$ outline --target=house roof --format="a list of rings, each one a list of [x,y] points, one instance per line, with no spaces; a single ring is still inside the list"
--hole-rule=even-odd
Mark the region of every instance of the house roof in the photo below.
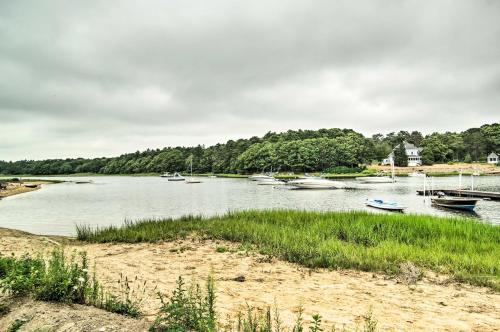
[[[495,153],[493,152],[489,154],[488,157],[489,158],[498,158],[498,155]]]
[[[404,145],[405,149],[417,149],[417,148],[414,144],[406,142],[404,142]]]

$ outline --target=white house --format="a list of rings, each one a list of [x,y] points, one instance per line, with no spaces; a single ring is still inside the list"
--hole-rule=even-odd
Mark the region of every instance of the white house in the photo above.
[[[422,149],[418,148],[414,145],[410,143],[404,142],[404,145],[408,159],[408,166],[420,166],[422,163],[420,153]],[[394,150],[393,150],[388,157],[383,160],[381,164],[384,165],[389,165],[390,163],[390,159],[394,157]]]
[[[495,164],[499,163],[499,156],[495,153],[494,152],[490,153],[487,157],[487,163],[491,164]]]

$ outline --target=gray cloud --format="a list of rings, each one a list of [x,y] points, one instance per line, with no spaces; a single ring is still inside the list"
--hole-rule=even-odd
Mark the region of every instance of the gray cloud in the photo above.
[[[496,1],[404,1],[386,0],[359,2],[333,1],[157,1],[83,1],[78,3],[62,1],[29,2],[23,1],[1,2],[0,10],[0,159],[109,156],[141,149],[176,145],[211,144],[237,138],[296,128],[349,127],[367,134],[400,130],[460,130],[498,120],[500,101],[500,3]]]

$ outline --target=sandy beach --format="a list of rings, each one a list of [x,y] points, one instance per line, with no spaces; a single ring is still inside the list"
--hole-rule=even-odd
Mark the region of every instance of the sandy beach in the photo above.
[[[396,174],[404,174],[411,173],[417,171],[428,173],[448,173],[457,172],[457,173],[461,171],[468,174],[474,172],[478,172],[483,175],[489,175],[500,174],[500,167],[493,164],[479,163],[456,163],[452,164],[442,164],[426,165],[410,167],[395,167]],[[391,172],[391,167],[388,165],[371,165],[370,168],[379,171]]]
[[[13,255],[48,253],[55,247],[64,246],[68,254],[75,250],[87,252],[91,262],[96,264],[97,276],[109,290],[116,290],[120,273],[140,284],[146,282],[146,291],[141,305],[145,315],[142,319],[134,322],[139,330],[153,320],[160,305],[157,292],[169,294],[174,287],[176,279],[181,275],[187,282],[195,280],[202,283],[211,272],[216,280],[217,308],[221,318],[234,317],[240,309],[244,311],[247,304],[262,309],[275,304],[279,307],[285,325],[292,325],[298,304],[302,304],[307,318],[319,311],[326,325],[353,330],[362,326],[364,314],[371,310],[380,330],[407,331],[500,331],[500,295],[487,288],[449,282],[448,278],[427,272],[425,278],[415,284],[407,284],[396,278],[390,278],[386,275],[348,270],[310,270],[297,265],[281,261],[242,249],[237,243],[207,240],[191,237],[184,240],[154,244],[86,244],[64,237],[39,236],[7,229],[0,229],[0,254]],[[7,320],[22,312],[33,316],[28,326],[39,324],[58,326],[63,322],[77,331],[81,329],[75,321],[82,311],[74,306],[51,318],[51,304],[25,302],[20,304],[9,315],[0,319],[0,330],[7,325]],[[120,331],[122,317],[92,308],[83,310],[100,312],[97,325],[113,327],[106,330]],[[226,252],[217,252],[220,247],[228,248]]]
[[[43,185],[49,184],[54,182],[46,181],[33,181],[32,180],[25,182],[12,182],[10,181],[6,182],[6,189],[0,189],[0,198],[16,195],[41,189]]]

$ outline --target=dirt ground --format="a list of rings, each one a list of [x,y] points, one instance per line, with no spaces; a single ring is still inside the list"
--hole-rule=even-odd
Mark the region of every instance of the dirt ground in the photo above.
[[[217,242],[196,238],[156,244],[82,244],[67,238],[38,236],[12,230],[0,229],[0,253],[20,255],[26,253],[48,252],[55,246],[63,245],[68,253],[73,250],[86,251],[91,261],[96,263],[97,276],[109,290],[117,290],[120,273],[135,281],[137,287],[146,282],[142,305],[145,315],[144,320],[134,321],[140,326],[153,319],[160,305],[157,295],[158,291],[169,294],[174,287],[177,276],[182,276],[188,281],[204,282],[209,273],[213,273],[216,281],[217,307],[222,321],[229,315],[233,317],[247,305],[262,308],[276,304],[286,325],[292,325],[299,303],[303,306],[307,317],[317,312],[321,314],[325,323],[340,328],[354,329],[363,325],[363,316],[371,309],[381,331],[500,331],[500,294],[485,288],[447,282],[447,278],[426,273],[426,277],[415,285],[409,285],[383,275],[349,270],[320,270],[312,271],[299,266],[260,255],[252,251],[241,250],[237,244],[226,242]],[[78,317],[91,314],[101,318],[97,325],[108,325],[120,330],[122,317],[102,312],[94,314],[97,309],[75,306],[66,309],[67,313],[52,316],[58,305],[38,303],[20,303],[19,308],[8,316],[0,320],[0,329],[17,315],[37,311],[29,324],[59,326],[58,331],[95,331],[84,327],[85,322]],[[219,247],[225,247],[229,251],[217,252]],[[64,329],[62,323],[69,327]]]
[[[415,171],[420,171],[432,173],[440,173],[457,172],[462,171],[468,173],[476,172],[477,171],[483,174],[500,174],[500,167],[493,164],[479,163],[469,164],[471,163],[458,163],[456,164],[436,164],[428,166],[402,167],[395,167],[396,173],[411,173]],[[386,166],[378,165],[373,165],[369,167],[379,171],[384,171],[391,172],[391,167],[387,165]]]

